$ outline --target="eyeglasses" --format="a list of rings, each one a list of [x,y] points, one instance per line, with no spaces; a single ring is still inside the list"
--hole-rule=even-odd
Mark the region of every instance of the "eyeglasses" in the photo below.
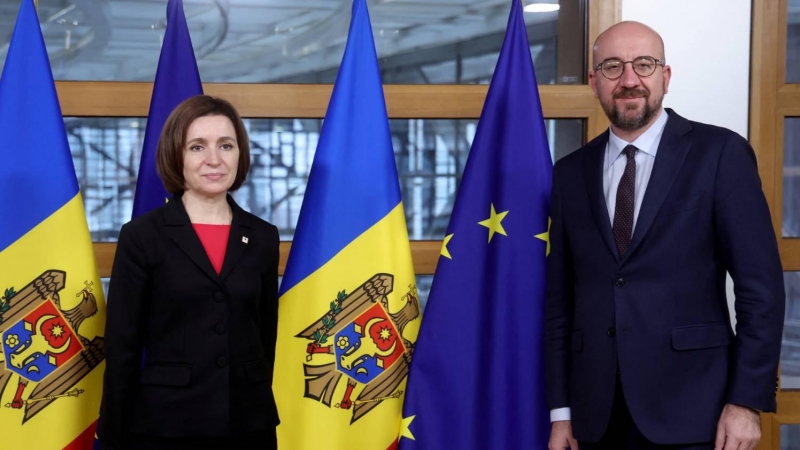
[[[626,63],[631,63],[634,71],[639,77],[647,77],[651,75],[655,72],[657,66],[664,66],[664,61],[648,56],[641,56],[631,61],[623,61],[615,58],[607,59],[603,61],[595,67],[595,71],[600,70],[604,77],[610,80],[615,80],[620,78],[623,74]]]

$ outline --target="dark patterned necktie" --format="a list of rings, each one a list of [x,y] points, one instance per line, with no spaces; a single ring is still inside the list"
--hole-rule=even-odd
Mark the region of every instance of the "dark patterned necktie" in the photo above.
[[[637,148],[632,145],[627,145],[623,150],[627,159],[626,167],[619,183],[616,195],[616,203],[613,224],[613,232],[620,258],[622,258],[628,248],[632,235],[633,229],[636,169],[636,163],[634,158]]]

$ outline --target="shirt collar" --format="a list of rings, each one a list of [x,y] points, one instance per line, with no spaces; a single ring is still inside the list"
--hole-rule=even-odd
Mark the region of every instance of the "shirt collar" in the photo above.
[[[640,136],[634,142],[628,142],[616,136],[611,128],[609,128],[609,137],[606,154],[606,168],[610,167],[620,156],[627,145],[633,145],[641,152],[655,158],[662,135],[668,119],[668,113],[662,108],[656,121]]]

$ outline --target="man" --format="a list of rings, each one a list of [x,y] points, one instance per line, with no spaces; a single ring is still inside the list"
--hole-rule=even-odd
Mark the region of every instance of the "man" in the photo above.
[[[597,39],[594,49],[595,66],[589,73],[591,86],[611,123],[610,130],[557,163],[554,168],[545,333],[546,377],[552,424],[550,449],[754,449],[760,437],[760,411],[775,412],[776,378],[782,331],[785,298],[780,260],[768,208],[760,186],[754,153],[746,140],[729,130],[687,120],[661,105],[670,83],[671,69],[665,63],[663,40],[653,29],[636,22],[622,22],[610,28]],[[725,293],[726,270],[734,278],[737,333],[732,331]]]

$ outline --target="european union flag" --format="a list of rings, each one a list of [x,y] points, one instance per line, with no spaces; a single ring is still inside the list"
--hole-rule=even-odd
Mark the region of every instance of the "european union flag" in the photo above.
[[[170,196],[165,189],[156,171],[156,154],[157,144],[163,127],[169,115],[178,104],[190,97],[203,94],[202,86],[185,17],[181,0],[169,0],[167,7],[167,25],[158,65],[147,123],[135,194],[132,218],[163,205]]]
[[[520,0],[513,0],[506,35],[468,160],[445,238],[411,366],[400,443],[401,449],[546,449],[549,436],[549,413],[545,404],[543,336],[546,256],[548,252],[549,203],[552,177],[552,164]]]

